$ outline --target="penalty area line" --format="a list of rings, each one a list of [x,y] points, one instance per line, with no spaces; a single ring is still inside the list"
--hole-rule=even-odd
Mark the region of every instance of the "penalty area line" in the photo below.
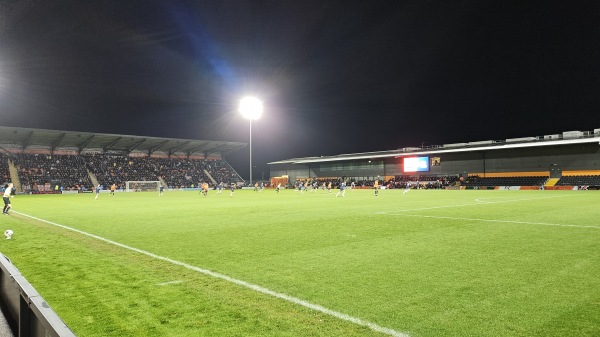
[[[13,212],[28,218],[84,235],[124,249],[130,250],[149,257],[166,262],[222,280],[280,299],[299,305],[304,307],[360,326],[367,327],[373,331],[396,337],[410,337],[408,333],[401,332],[355,317],[315,304],[309,302],[286,294],[277,292],[261,286],[257,285],[209,270],[198,267],[179,261],[175,260],[117,242],[80,230],[43,219],[16,211]]]

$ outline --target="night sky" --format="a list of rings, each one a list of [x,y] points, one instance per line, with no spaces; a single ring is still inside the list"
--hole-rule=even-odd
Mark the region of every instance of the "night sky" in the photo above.
[[[268,176],[268,162],[296,157],[390,150],[405,147],[545,135],[575,130],[586,131],[600,127],[600,1],[311,1],[258,1],[0,0],[0,125],[18,127],[162,137],[249,142],[249,123],[237,111],[239,99],[251,93],[264,101],[264,117],[252,124],[254,177]],[[226,158],[243,177],[248,177],[248,148],[228,154]]]

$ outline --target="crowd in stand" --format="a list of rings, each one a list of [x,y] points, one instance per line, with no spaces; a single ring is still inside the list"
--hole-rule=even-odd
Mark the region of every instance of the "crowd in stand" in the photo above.
[[[398,188],[403,189],[408,186],[412,188],[423,189],[440,189],[456,185],[459,181],[460,178],[457,176],[438,176],[420,175],[418,176],[398,176],[394,178],[389,180],[386,184],[390,189]]]
[[[127,181],[153,181],[162,180],[171,188],[179,188],[196,187],[203,182],[213,183],[210,177],[214,179],[216,183],[222,182],[228,184],[243,181],[225,160],[213,160],[169,158],[135,157],[124,155],[105,154],[65,155],[35,154],[11,154],[10,157],[17,169],[23,191],[37,191],[41,186],[58,185],[65,190],[93,190],[93,185],[90,174],[95,176],[99,184],[107,188],[113,184],[124,189]],[[7,155],[3,154],[0,158],[0,172],[4,177],[4,181],[10,180]]]
[[[396,176],[387,180],[379,180],[380,186],[384,186],[389,189],[403,189],[407,187],[423,189],[439,189],[458,184],[459,180],[459,176],[433,176],[421,175],[419,176]],[[347,186],[353,186],[359,188],[372,187],[376,181],[372,179],[340,178],[321,178],[305,179],[298,179],[295,184],[289,184],[288,188],[292,188],[299,183],[305,183],[307,179],[311,185],[315,181],[319,187],[324,183],[327,185],[331,184],[332,188],[338,188],[341,182],[345,181]]]
[[[527,176],[505,177],[487,177],[471,176],[464,178],[457,175],[447,176],[422,175],[416,176],[399,176],[386,180],[379,180],[379,185],[384,186],[389,189],[403,189],[408,186],[414,189],[444,189],[450,186],[480,187],[499,186],[543,186],[548,179],[548,176]],[[293,188],[299,184],[304,184],[308,181],[310,187],[316,182],[317,186],[321,187],[324,181],[327,186],[330,182],[333,188],[339,188],[339,184],[344,181],[348,187],[353,186],[359,188],[372,187],[375,181],[368,179],[364,180],[352,178],[338,178],[330,179],[317,178],[311,179],[304,178],[296,180],[295,184],[288,184],[288,188]],[[558,186],[579,186],[579,189],[588,189],[588,187],[600,188],[600,175],[588,175],[586,176],[564,176],[555,184]]]
[[[21,184],[22,190],[37,190],[39,186],[43,186],[46,184],[52,184],[52,182],[60,181],[60,185],[64,188],[77,188],[80,186],[86,186],[91,187],[92,183],[86,170],[81,157],[75,156],[55,156],[43,154],[19,154],[11,157],[18,170],[19,177]]]
[[[10,175],[8,163],[8,158],[4,153],[0,153],[0,177],[2,177],[3,178],[2,183],[4,183],[10,181],[9,176],[10,178]]]
[[[548,180],[548,176],[531,176],[509,177],[488,177],[470,176],[465,180],[461,182],[461,185],[466,186],[541,186]]]

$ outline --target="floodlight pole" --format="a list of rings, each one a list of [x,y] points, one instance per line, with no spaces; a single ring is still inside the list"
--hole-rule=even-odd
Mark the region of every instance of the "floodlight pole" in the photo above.
[[[250,128],[249,129],[249,162],[250,176],[249,180],[250,182],[250,186],[252,186],[252,118],[250,118],[249,121]]]
[[[252,185],[252,122],[253,119],[258,119],[262,115],[263,109],[262,102],[254,97],[246,97],[240,101],[240,105],[239,110],[245,118],[249,119],[250,123],[249,124],[250,131],[249,136],[249,151],[250,155],[249,164],[250,178],[249,176],[250,185]]]

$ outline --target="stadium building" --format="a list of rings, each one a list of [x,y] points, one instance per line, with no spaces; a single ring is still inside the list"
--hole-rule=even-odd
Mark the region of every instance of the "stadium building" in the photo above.
[[[418,147],[409,147],[388,151],[359,153],[289,159],[269,163],[272,183],[280,180],[292,182],[305,179],[357,181],[367,184],[375,179],[394,182],[417,181],[424,185],[438,183],[442,180],[453,186],[464,188],[522,189],[533,188],[565,189],[596,188],[600,185],[600,128],[593,131],[569,131],[559,134],[498,140],[492,140]]]

